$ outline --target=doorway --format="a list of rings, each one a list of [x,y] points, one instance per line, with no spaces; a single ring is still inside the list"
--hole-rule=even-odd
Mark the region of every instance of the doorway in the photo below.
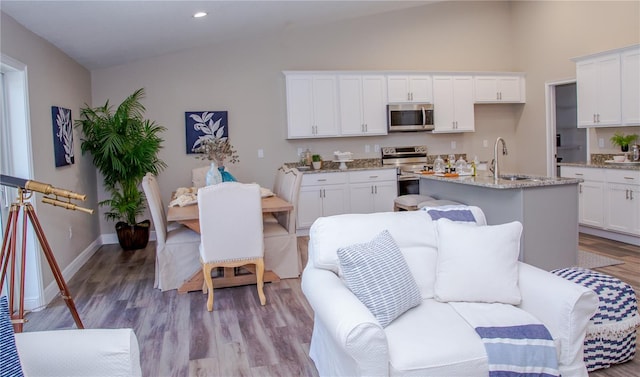
[[[577,105],[576,84],[575,79],[546,83],[547,144],[547,175],[555,177],[560,175],[560,170],[557,164],[561,162],[565,163],[578,162],[584,163],[588,161],[588,136],[587,129],[577,127]]]

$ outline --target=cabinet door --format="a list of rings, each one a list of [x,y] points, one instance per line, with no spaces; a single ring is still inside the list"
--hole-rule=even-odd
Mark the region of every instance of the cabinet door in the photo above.
[[[409,77],[402,75],[390,75],[387,77],[388,99],[388,103],[406,102],[410,102],[410,98]]]
[[[522,97],[521,78],[517,76],[506,76],[497,78],[498,84],[498,90],[501,102],[507,102],[518,103],[523,101]]]
[[[381,182],[376,182],[374,188],[374,195],[373,212],[392,212],[394,205],[394,200],[397,196],[397,181],[385,181]]]
[[[434,123],[435,127],[434,132],[442,132],[453,131],[454,127],[454,115],[455,111],[454,106],[453,89],[452,78],[448,76],[433,76],[433,83],[434,107]]]
[[[349,191],[350,207],[350,213],[362,213],[360,214],[370,213],[374,212],[374,183],[359,183],[355,184],[351,183]]]
[[[340,113],[341,135],[362,135],[365,131],[362,111],[363,93],[362,76],[340,76],[339,81]]]
[[[586,180],[580,184],[579,211],[579,221],[581,224],[598,227],[604,227],[604,210],[603,206],[604,188],[604,184],[601,182],[587,181]]]
[[[312,137],[314,130],[313,110],[314,106],[313,101],[313,91],[312,87],[313,83],[312,77],[307,75],[296,75],[292,76],[287,76],[286,81],[287,104],[288,124],[288,138],[307,137]]]
[[[431,76],[424,75],[426,76],[410,76],[410,83],[411,101],[419,103],[433,103],[433,97],[432,80]]]
[[[597,110],[597,123],[599,126],[610,125],[617,125],[621,124],[621,85],[620,58],[618,54],[600,60],[598,65],[599,77],[598,75]]]
[[[336,136],[338,127],[337,118],[336,80],[335,76],[314,76],[313,83],[313,109],[315,129],[314,136]]]
[[[464,131],[474,131],[475,127],[474,105],[473,92],[473,82],[471,76],[453,76],[453,93],[455,116],[455,130],[459,132]]]
[[[606,228],[612,230],[629,233],[634,229],[638,210],[634,205],[634,193],[634,189],[638,191],[636,185],[629,185],[612,183],[608,183],[606,194],[607,208],[606,217]]]
[[[299,228],[309,228],[317,218],[322,216],[322,186],[310,186],[308,187],[301,187],[299,194],[297,214],[297,223]]]
[[[466,132],[474,130],[474,111],[473,82],[471,76],[434,76],[433,80],[434,100],[434,117],[435,127],[434,132]]]
[[[323,187],[323,199],[322,216],[329,216],[346,213],[349,209],[348,194],[348,185],[332,185]]]
[[[621,58],[622,78],[621,82],[622,88],[622,94],[621,98],[622,104],[622,121],[623,125],[640,125],[640,49],[634,50],[623,53]]]
[[[496,102],[499,100],[498,83],[496,77],[490,76],[476,76],[474,82],[475,80],[475,102]]]
[[[362,76],[362,107],[363,121],[365,125],[365,135],[387,135],[387,126],[386,111],[387,95],[386,80],[384,76]]]
[[[590,127],[595,125],[596,104],[597,92],[597,65],[594,60],[577,63],[576,68],[576,73],[577,109],[578,127]]]

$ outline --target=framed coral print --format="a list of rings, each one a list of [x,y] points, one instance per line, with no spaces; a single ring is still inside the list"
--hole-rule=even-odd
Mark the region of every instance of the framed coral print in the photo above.
[[[55,166],[58,167],[74,164],[73,130],[71,114],[71,110],[62,107],[52,106],[51,109],[53,128],[53,138],[54,150]]]
[[[228,138],[228,134],[227,111],[197,111],[193,112],[185,112],[186,136],[186,154],[196,153],[193,151],[201,145],[203,140],[215,138],[224,140]]]

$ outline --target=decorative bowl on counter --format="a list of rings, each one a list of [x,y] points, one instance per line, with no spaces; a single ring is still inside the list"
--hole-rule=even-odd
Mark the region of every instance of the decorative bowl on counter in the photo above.
[[[345,152],[335,151],[334,154],[335,160],[340,162],[343,161],[348,161],[352,160],[352,153],[350,152]]]
[[[612,157],[615,162],[624,162],[626,160],[626,156],[624,155],[616,155]]]

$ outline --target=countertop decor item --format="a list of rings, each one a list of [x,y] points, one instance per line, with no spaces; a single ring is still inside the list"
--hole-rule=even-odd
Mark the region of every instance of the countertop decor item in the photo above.
[[[616,132],[610,139],[612,144],[620,146],[622,152],[628,152],[629,148],[631,144],[638,139],[638,134],[632,134],[626,135],[620,132]]]
[[[144,96],[144,88],[140,88],[126,98],[114,111],[108,100],[103,106],[92,108],[88,106],[80,110],[81,118],[75,121],[75,126],[82,130],[81,149],[83,154],[90,152],[94,163],[104,178],[104,187],[111,197],[100,202],[99,206],[108,206],[109,210],[105,214],[106,219],[117,221],[116,228],[121,247],[126,250],[145,248],[148,241],[150,224],[149,219],[138,224],[137,217],[143,214],[146,207],[144,195],[139,189],[143,177],[149,172],[156,175],[167,166],[158,156],[164,140],[159,135],[167,129],[153,121],[144,118],[145,108],[140,101]]]
[[[232,163],[239,162],[239,157],[236,150],[230,143],[227,138],[217,138],[214,137],[210,138],[206,138],[201,142],[199,147],[195,148],[194,152],[200,154],[196,157],[204,160],[208,160],[215,164],[220,173],[223,182],[236,181],[235,177],[225,170],[225,161]]]
[[[322,165],[322,160],[320,155],[316,154],[315,154],[311,156],[312,160],[313,169],[317,170],[321,169]]]

